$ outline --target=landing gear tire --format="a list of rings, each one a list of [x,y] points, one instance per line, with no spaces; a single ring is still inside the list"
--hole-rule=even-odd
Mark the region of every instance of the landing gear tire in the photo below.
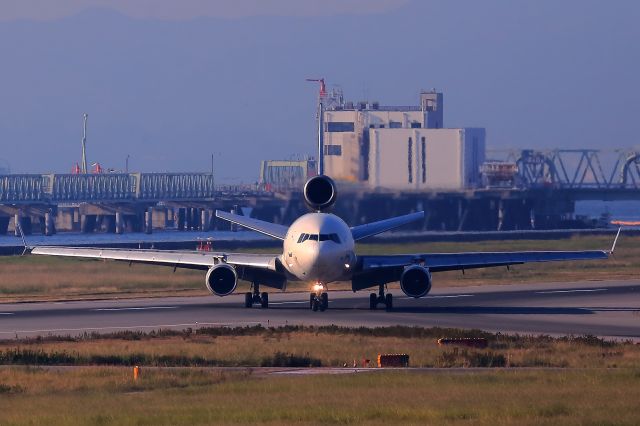
[[[386,311],[388,312],[393,310],[393,298],[392,294],[386,294],[385,299]]]
[[[320,298],[321,306],[321,311],[323,311],[327,309],[328,307],[328,294],[326,293],[322,293]]]
[[[378,304],[385,304],[385,311],[391,311],[393,308],[393,297],[390,293],[385,295],[385,289],[384,285],[381,285],[378,294],[374,293],[370,293],[369,303],[370,301],[370,310],[376,310]]]
[[[310,296],[310,306],[309,304],[310,309],[313,309],[313,304],[316,299],[316,297],[315,293],[311,293]]]
[[[261,308],[266,309],[268,308],[268,293],[264,292],[261,295],[260,300]]]
[[[320,306],[319,306],[320,304],[318,300],[317,299],[313,299],[315,300],[312,303],[312,311],[317,312]]]
[[[245,308],[251,308],[253,304],[253,296],[251,292],[247,292],[246,294],[245,292]]]
[[[377,308],[378,299],[376,294],[375,293],[371,293],[370,296],[370,310],[376,310]]]

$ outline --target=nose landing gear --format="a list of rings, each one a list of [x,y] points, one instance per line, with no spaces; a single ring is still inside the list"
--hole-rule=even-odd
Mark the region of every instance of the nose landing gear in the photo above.
[[[328,293],[326,293],[324,287],[320,284],[316,284],[314,287],[315,292],[310,293],[310,309],[315,312],[319,310],[324,312],[328,307]]]
[[[378,304],[384,304],[386,311],[391,311],[393,308],[393,298],[392,294],[388,293],[385,295],[385,285],[379,285],[379,294],[371,293],[370,296],[370,310],[376,310]]]
[[[245,293],[245,308],[252,308],[253,304],[258,304],[264,309],[268,308],[268,293],[264,292],[260,293],[260,288],[258,283],[253,283],[252,288],[253,292],[249,292]]]

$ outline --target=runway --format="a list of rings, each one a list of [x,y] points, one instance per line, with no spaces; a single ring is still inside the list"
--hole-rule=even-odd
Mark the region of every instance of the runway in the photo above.
[[[244,326],[260,324],[264,326],[299,325],[383,326],[398,325],[432,327],[476,328],[494,332],[563,335],[594,335],[612,338],[640,340],[640,281],[558,283],[492,286],[435,288],[425,299],[408,299],[398,290],[394,291],[394,311],[386,312],[382,309],[370,311],[368,307],[368,292],[330,292],[329,310],[322,312],[310,312],[307,293],[270,293],[270,308],[265,310],[257,307],[247,309],[243,307],[243,294],[237,294],[223,298],[214,296],[200,297],[182,297],[65,302],[0,304],[0,339],[41,335],[75,335],[87,332],[111,332],[121,330],[183,329],[216,326]]]

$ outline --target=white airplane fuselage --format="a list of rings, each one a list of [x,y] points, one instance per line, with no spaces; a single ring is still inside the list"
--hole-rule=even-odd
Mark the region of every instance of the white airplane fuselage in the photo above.
[[[324,284],[349,277],[350,271],[356,260],[354,249],[355,244],[349,226],[340,218],[332,214],[322,213],[308,213],[297,219],[289,228],[283,243],[282,263],[289,272],[299,280]]]

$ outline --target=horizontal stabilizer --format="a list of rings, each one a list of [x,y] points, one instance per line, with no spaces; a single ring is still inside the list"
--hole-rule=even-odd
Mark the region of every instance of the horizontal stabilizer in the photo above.
[[[225,212],[224,211],[216,210],[216,217],[247,228],[252,230],[280,240],[284,240],[289,227],[260,220]]]
[[[357,226],[351,228],[352,234],[355,241],[360,240],[398,227],[424,219],[424,211],[414,213],[371,223]]]

